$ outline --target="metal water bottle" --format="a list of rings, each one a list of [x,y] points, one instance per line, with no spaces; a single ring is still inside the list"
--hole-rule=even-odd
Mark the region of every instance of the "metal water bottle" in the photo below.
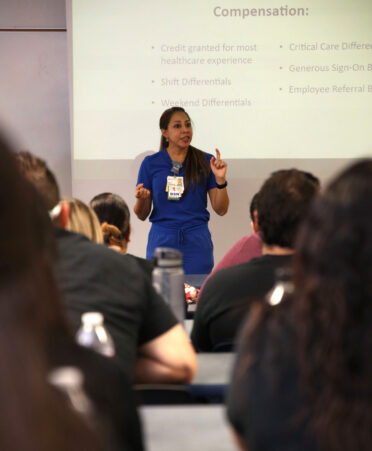
[[[184,280],[184,272],[182,266],[182,253],[176,249],[159,247],[155,249],[153,256],[155,260],[155,266],[152,273],[152,282],[155,289],[164,299],[169,305],[174,314],[181,324],[183,324],[185,317],[185,303]]]

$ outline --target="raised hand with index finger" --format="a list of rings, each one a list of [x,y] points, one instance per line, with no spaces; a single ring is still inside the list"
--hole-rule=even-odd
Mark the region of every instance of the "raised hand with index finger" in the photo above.
[[[216,158],[214,157],[211,158],[210,163],[211,169],[216,178],[216,183],[221,184],[225,183],[226,179],[227,163],[220,159],[220,152],[217,148],[216,150]]]

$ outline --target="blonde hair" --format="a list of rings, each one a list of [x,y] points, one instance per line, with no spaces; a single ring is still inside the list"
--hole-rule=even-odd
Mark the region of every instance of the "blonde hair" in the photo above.
[[[74,232],[79,233],[84,235],[92,241],[96,243],[103,244],[103,236],[100,224],[94,210],[78,199],[74,198],[64,198],[63,200],[69,204],[69,217],[66,229]]]

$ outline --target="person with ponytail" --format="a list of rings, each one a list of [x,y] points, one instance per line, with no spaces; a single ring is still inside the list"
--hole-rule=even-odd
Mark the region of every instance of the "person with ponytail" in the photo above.
[[[2,360],[2,368],[0,372],[0,394],[1,404],[0,427],[0,451],[26,450],[31,451],[103,451],[120,450],[143,451],[144,447],[131,379],[112,360],[77,344],[69,327],[56,278],[55,262],[58,257],[58,251],[52,219],[52,195],[57,194],[59,188],[41,191],[25,175],[28,168],[37,162],[28,152],[15,153],[0,131],[0,178],[5,188],[0,191],[0,353]],[[51,172],[47,172],[49,181],[54,177]],[[64,373],[65,377],[55,377]]]
[[[126,255],[131,231],[129,208],[123,198],[116,194],[107,192],[96,195],[90,202],[90,206],[96,214],[100,222],[103,235],[104,243],[109,247]]]
[[[134,211],[140,220],[144,220],[150,215],[149,219],[152,224],[148,239],[147,250],[147,258],[151,258],[156,247],[169,247],[179,249],[183,254],[183,266],[186,274],[207,274],[213,269],[213,246],[208,224],[210,215],[207,209],[207,193],[213,209],[219,216],[226,214],[229,204],[227,190],[226,171],[227,165],[220,157],[220,153],[217,148],[215,157],[191,146],[193,131],[190,117],[182,107],[173,107],[164,111],[160,119],[161,140],[159,152],[145,158],[140,168],[135,194],[136,200]]]
[[[254,303],[241,332],[238,353],[228,397],[228,416],[241,450],[368,451],[372,448],[372,286],[371,282],[372,264],[372,158],[353,163],[340,173],[314,202],[299,231],[294,259],[292,288],[282,300],[271,297],[269,302],[258,301]]]

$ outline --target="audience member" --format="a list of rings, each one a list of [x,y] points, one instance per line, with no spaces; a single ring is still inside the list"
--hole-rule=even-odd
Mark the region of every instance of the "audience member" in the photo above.
[[[292,265],[292,258],[294,241],[298,227],[318,189],[317,185],[303,172],[295,169],[280,171],[271,176],[263,185],[259,193],[257,205],[258,215],[258,229],[262,242],[262,256],[237,266],[223,269],[214,274],[207,283],[200,298],[196,312],[191,338],[194,346],[198,351],[211,351],[223,346],[231,346],[245,314],[248,310],[252,300],[263,297],[272,287],[275,279],[275,269],[288,266]]]
[[[95,212],[101,225],[105,244],[114,249],[125,254],[130,240],[131,227],[130,222],[130,213],[127,205],[123,198],[116,194],[110,193],[102,193],[95,196],[90,202],[90,206]]]
[[[64,198],[63,201],[67,203],[69,210],[68,220],[66,226],[66,230],[85,235],[87,238],[96,243],[103,244],[103,236],[99,221],[94,211],[79,199],[71,198]]]
[[[57,264],[57,275],[70,326],[76,331],[80,324],[81,315],[88,311],[99,311],[104,315],[105,323],[115,342],[117,361],[128,376],[136,382],[160,383],[189,382],[194,376],[196,369],[196,357],[182,326],[177,321],[164,301],[155,291],[147,277],[134,260],[90,241],[82,235],[75,234],[56,226],[55,233],[57,241],[59,256]],[[26,177],[34,183],[41,193],[46,193],[45,200],[50,211],[54,211],[55,206],[59,204],[59,189],[54,175],[43,161],[27,152],[18,153],[20,165]],[[55,222],[65,227],[68,217],[66,203],[62,202]]]
[[[236,242],[213,269],[204,282],[199,292],[198,298],[200,298],[205,285],[211,276],[220,270],[229,267],[238,265],[249,261],[253,258],[260,257],[262,254],[262,244],[261,239],[258,233],[257,222],[257,207],[258,193],[256,193],[251,200],[250,208],[251,226],[253,233],[246,235]]]
[[[129,209],[125,201],[119,195],[111,193],[103,193],[96,196],[91,200],[90,205],[95,212],[101,224],[105,244],[112,249],[127,255],[127,258],[136,260],[136,262],[144,271],[150,280],[154,266],[154,260],[148,260],[127,253],[127,249],[130,238],[131,229],[130,220],[130,214]]]
[[[0,450],[5,451],[21,450],[38,451],[108,450],[119,449],[143,450],[138,418],[130,382],[114,363],[89,350],[79,347],[70,336],[62,311],[57,286],[53,276],[52,265],[56,250],[52,227],[43,201],[33,186],[21,175],[14,156],[0,137],[0,179],[6,188],[0,191],[0,353],[3,363],[0,375],[0,394],[2,414],[0,418]],[[72,365],[79,369],[84,375],[84,388],[95,409],[95,419],[81,416],[68,402],[66,398],[47,382],[51,370]]]
[[[369,451],[372,444],[372,290],[371,279],[372,257],[372,159],[356,162],[341,173],[315,202],[300,230],[294,262],[294,295],[273,308],[263,303],[256,304],[242,332],[238,356],[228,402],[228,415],[242,449],[268,450],[266,449],[285,450]]]

